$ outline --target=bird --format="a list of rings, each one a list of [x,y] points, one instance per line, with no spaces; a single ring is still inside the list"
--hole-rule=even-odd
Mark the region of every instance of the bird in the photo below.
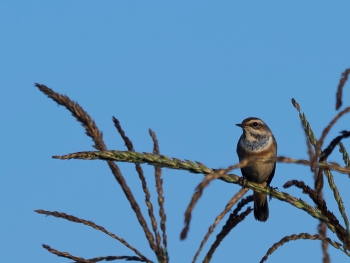
[[[240,161],[249,158],[265,158],[276,157],[277,153],[277,143],[273,134],[269,128],[261,119],[254,117],[250,117],[243,120],[241,124],[236,124],[236,126],[241,127],[243,131],[238,142],[236,151]],[[250,181],[261,184],[265,184],[269,186],[274,176],[276,167],[276,162],[271,163],[261,164],[255,164],[241,168],[242,176]],[[257,221],[265,222],[269,216],[269,210],[267,198],[266,194],[259,193],[254,191],[253,195],[254,203],[254,216]]]

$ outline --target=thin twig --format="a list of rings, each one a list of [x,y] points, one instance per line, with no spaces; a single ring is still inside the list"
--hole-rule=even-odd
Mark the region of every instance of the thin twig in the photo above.
[[[208,231],[202,241],[192,261],[192,263],[193,263],[196,261],[199,254],[207,241],[217,225],[219,224],[222,219],[231,209],[233,205],[235,205],[236,202],[242,198],[244,194],[249,190],[245,188],[243,188],[237,192],[230,200],[227,204],[224,209],[216,218],[213,224],[209,227]]]
[[[156,255],[159,256],[162,252],[162,250],[160,244],[160,237],[159,233],[157,229],[157,223],[156,219],[154,215],[153,206],[151,201],[151,197],[143,171],[143,170],[140,164],[136,163],[135,164],[135,168],[137,172],[142,185],[142,188],[144,192],[145,196],[145,203],[148,209],[149,218],[150,218],[153,231],[153,232],[155,236],[157,250]],[[126,146],[129,151],[135,151],[132,142],[126,135],[120,124],[119,120],[117,119],[113,116],[112,120],[113,120],[114,125],[124,141],[124,142]]]
[[[81,223],[85,225],[89,226],[102,232],[117,240],[134,252],[143,260],[146,262],[153,262],[150,260],[142,254],[135,248],[123,239],[108,231],[103,227],[98,225],[91,221],[81,219],[72,215],[69,215],[65,213],[54,211],[54,212],[42,210],[35,210],[37,213],[64,219],[77,223]]]
[[[335,199],[338,205],[339,210],[344,220],[344,221],[348,235],[350,236],[349,222],[347,217],[341,196],[335,183],[334,184],[334,179],[332,174],[329,169],[319,169],[319,173],[323,171],[326,176],[329,185],[333,193]],[[340,142],[342,139],[350,137],[350,132],[348,131],[342,131],[341,134],[343,135],[338,136],[332,140],[332,141],[329,145],[322,153],[320,157],[320,162],[326,162],[327,159],[334,149]],[[323,175],[319,176],[323,178]]]
[[[340,135],[334,138],[326,149],[324,150],[323,151],[320,157],[320,162],[322,162],[326,161],[329,156],[333,151],[336,146],[345,138],[346,138],[350,137],[350,131],[342,131]]]
[[[321,210],[323,214],[327,214],[330,219],[331,217],[333,224],[337,220],[333,214],[327,210],[326,204],[323,198],[323,193],[320,189],[322,189],[323,185],[323,176],[316,177],[316,168],[312,165],[313,161],[316,157],[315,153],[317,142],[316,138],[304,113],[301,115],[299,104],[292,98],[292,103],[299,113],[300,120],[304,129],[307,141],[308,153],[310,161],[310,168],[313,173],[314,171],[314,177],[315,183],[314,181],[315,188],[320,190],[316,193],[310,188],[306,189],[306,186],[302,187],[303,191],[309,194],[309,195],[317,206]],[[326,225],[324,222],[320,222],[319,233],[322,238],[326,238]],[[328,256],[327,248],[328,246],[326,242],[322,242],[322,249],[324,257],[324,263],[328,262],[327,261]],[[311,146],[315,147],[313,150]]]
[[[315,167],[316,163],[319,158],[322,158],[321,153],[322,146],[326,136],[337,121],[340,118],[345,114],[349,112],[350,112],[350,107],[347,107],[342,111],[337,114],[325,129],[324,129],[320,138],[317,142],[316,147],[315,155],[312,161],[312,167],[316,168]],[[320,169],[315,169],[315,179],[316,177],[315,184],[315,189],[318,193],[322,190],[323,186],[323,181],[322,168],[318,168]],[[326,160],[322,161],[325,162],[325,161]]]
[[[318,196],[317,198],[317,193],[313,190],[307,185],[302,181],[294,180],[289,180],[291,181],[287,181],[283,186],[284,189],[292,187],[290,186],[295,186],[301,189],[302,189],[304,194],[308,194],[309,196],[318,207],[323,208],[327,208],[324,200],[319,200]]]
[[[300,105],[298,104],[294,98],[291,99],[293,105],[297,110],[299,114],[300,119],[302,123],[302,125],[304,129],[305,133],[309,139],[310,142],[315,148],[316,146],[317,141],[315,136],[308,121],[307,121],[306,117],[304,113],[301,113],[300,109]]]
[[[235,227],[247,217],[253,210],[251,207],[247,207],[245,211],[238,215],[238,212],[236,215],[235,212],[236,210],[231,214],[225,225],[217,236],[216,239],[210,248],[205,257],[203,261],[203,263],[209,263],[213,255],[217,248],[225,237],[229,234],[231,230]],[[242,201],[244,200],[243,198]]]
[[[327,217],[333,225],[339,225],[339,221],[338,220],[333,213],[328,210],[325,200],[323,198],[319,198],[318,194],[308,186],[302,181],[294,180],[290,180],[283,185],[283,188],[290,188],[288,187],[294,186],[298,188],[303,190],[303,193],[309,195],[309,196],[323,215]]]
[[[336,110],[337,110],[341,107],[342,103],[342,94],[343,88],[348,78],[348,76],[350,73],[350,68],[347,68],[342,74],[342,76],[339,82],[336,95]]]
[[[342,142],[339,142],[338,147],[339,145],[339,152],[343,154],[342,155],[344,162],[347,168],[348,167],[350,166],[350,161],[349,156],[345,147]],[[350,173],[349,176],[350,178]]]
[[[77,257],[72,255],[67,252],[62,252],[52,248],[50,246],[43,244],[42,246],[51,253],[57,255],[57,256],[67,258],[76,261],[80,263],[94,263],[94,261],[83,259],[85,258]]]
[[[261,259],[260,263],[262,263],[266,261],[269,255],[270,255],[275,251],[281,246],[290,241],[293,241],[301,239],[315,240],[319,240],[324,241],[331,245],[335,248],[340,250],[346,254],[346,255],[350,256],[350,252],[346,251],[340,243],[330,240],[332,239],[326,238],[322,238],[319,234],[311,235],[307,233],[302,233],[297,235],[295,234],[282,238],[279,242],[275,243],[267,252],[263,258]]]
[[[166,225],[166,216],[164,208],[164,203],[165,199],[163,195],[163,186],[162,171],[160,167],[156,166],[155,167],[155,174],[156,188],[158,196],[159,213],[160,219],[160,226],[162,233],[162,237],[164,249],[166,263],[170,260],[169,259],[167,244]],[[159,155],[160,153],[158,141],[154,132],[150,129],[149,128],[149,133],[153,141],[154,146],[153,149],[153,153]]]
[[[184,221],[185,225],[182,231],[181,230],[180,239],[184,240],[187,236],[192,215],[192,211],[198,201],[202,195],[204,190],[210,183],[212,181],[220,177],[224,174],[224,170],[221,170],[215,173],[207,174],[203,180],[196,188],[195,192],[192,197],[190,203],[187,208],[185,212],[185,216]]]
[[[309,137],[306,136],[308,135],[305,136],[307,143],[308,153],[310,162],[312,161],[315,155],[315,152],[313,148],[312,149],[312,144],[310,142]],[[312,172],[312,169],[311,170]]]
[[[328,180],[328,183],[333,193],[335,199],[338,205],[338,208],[343,218],[349,238],[350,240],[350,232],[349,225],[349,221],[346,214],[345,209],[341,196],[337,187],[334,181],[334,179],[332,174],[329,169],[325,169],[324,172],[325,175]]]
[[[348,154],[345,147],[342,142],[339,142],[339,152],[343,154],[342,155],[344,162],[347,168],[348,166],[349,168],[350,164],[349,155]],[[350,172],[348,175],[350,179]]]
[[[337,121],[345,114],[349,112],[350,112],[350,107],[347,107],[336,115],[329,124],[323,131],[321,136],[317,143],[316,147],[316,151],[317,157],[319,157],[321,153],[321,149],[326,136]]]
[[[144,163],[175,169],[181,169],[199,173],[205,173],[210,170],[212,173],[206,175],[206,179],[201,184],[202,189],[214,179],[219,178],[223,181],[242,185],[242,178],[232,174],[226,174],[227,172],[237,168],[241,168],[247,166],[258,163],[265,163],[278,162],[310,165],[310,161],[306,160],[299,160],[283,157],[284,156],[269,158],[249,159],[243,160],[238,164],[231,166],[226,169],[222,169],[215,172],[211,169],[207,168],[203,164],[199,165],[189,161],[185,162],[175,158],[171,159],[165,156],[146,153],[111,151],[104,152],[86,152],[54,157],[54,158],[71,159],[69,158],[94,159],[101,159],[118,161]],[[313,217],[318,219],[326,223],[328,228],[333,232],[346,244],[350,244],[349,238],[345,238],[346,232],[340,225],[336,227],[319,210],[309,206],[305,201],[295,198],[285,193],[279,192],[270,188],[266,188],[252,182],[246,181],[244,183],[244,187],[248,187],[258,192],[273,196],[273,197],[291,204],[296,207],[305,211]],[[334,163],[330,164],[322,163],[317,163],[317,166],[334,170],[344,173],[349,173],[350,169],[342,167],[338,164]],[[186,224],[188,224],[191,218],[186,218]],[[201,191],[198,191],[199,196],[195,198],[199,199]]]
[[[102,138],[102,133],[100,132],[92,118],[88,115],[78,103],[71,101],[69,97],[60,94],[55,92],[51,89],[43,85],[36,83],[35,86],[50,98],[70,111],[79,123],[80,122],[85,129],[88,136],[92,138],[95,144],[93,147],[101,151],[107,151],[107,148]],[[144,231],[147,240],[152,250],[155,252],[157,251],[157,247],[154,243],[154,238],[148,227],[146,222],[141,212],[141,210],[125,180],[121,173],[120,169],[114,162],[109,160],[107,162],[114,176],[118,183],[121,187],[131,206],[136,215],[137,218]]]
[[[176,158],[172,158],[162,155],[157,155],[149,153],[145,153],[125,151],[118,151],[113,150],[109,151],[92,151],[80,152],[59,156],[51,156],[55,159],[67,160],[71,159],[94,160],[100,160],[135,163],[145,163],[154,166],[158,166],[171,169],[186,170],[193,173],[199,173],[206,174],[213,173],[214,170],[209,168],[202,164],[195,163],[189,160],[183,161]],[[232,165],[223,171],[228,171],[252,165],[253,164],[259,164],[277,162],[291,164],[310,165],[310,160],[288,158],[283,156],[277,156],[279,157],[263,158],[251,158],[242,160],[239,164]],[[338,163],[333,162],[331,163],[316,163],[317,167],[327,168],[345,174],[350,173],[350,168],[340,166]],[[222,178],[220,179],[224,180],[226,179]]]
[[[104,256],[102,257],[97,257],[90,259],[87,260],[90,261],[94,262],[105,261],[110,261],[119,260],[134,261],[143,262],[145,261],[139,258],[140,257],[132,256]],[[79,261],[75,261],[74,263],[80,263]]]
[[[328,251],[328,243],[325,239],[327,238],[327,227],[325,223],[324,222],[320,222],[318,226],[318,230],[320,237],[321,237],[325,240],[322,240],[321,244],[323,255],[323,263],[330,263],[330,257]]]

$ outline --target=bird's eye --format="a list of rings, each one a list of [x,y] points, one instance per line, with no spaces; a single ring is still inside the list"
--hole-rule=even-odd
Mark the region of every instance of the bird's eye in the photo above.
[[[253,124],[253,127],[258,127],[259,124],[257,122],[253,122],[252,126]]]

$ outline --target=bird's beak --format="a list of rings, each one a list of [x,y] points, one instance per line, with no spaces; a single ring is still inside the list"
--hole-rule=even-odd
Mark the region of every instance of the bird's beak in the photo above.
[[[243,128],[243,125],[241,124],[236,124],[236,126]]]

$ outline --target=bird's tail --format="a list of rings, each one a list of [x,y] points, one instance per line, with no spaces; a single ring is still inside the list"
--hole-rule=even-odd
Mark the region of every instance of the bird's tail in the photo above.
[[[267,197],[265,194],[257,193],[259,192],[254,192],[253,197],[254,195],[254,215],[255,219],[259,221],[264,222],[268,219],[269,215],[269,211]]]

